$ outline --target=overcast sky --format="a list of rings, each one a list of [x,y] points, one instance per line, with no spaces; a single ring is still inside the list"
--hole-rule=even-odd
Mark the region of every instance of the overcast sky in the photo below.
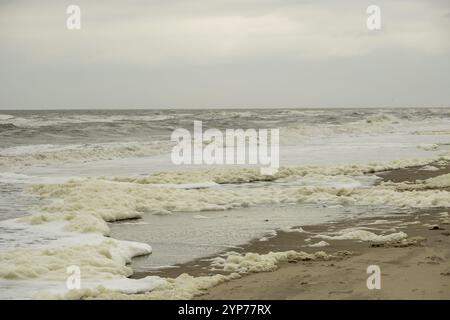
[[[450,0],[328,0],[140,0],[122,1],[0,0],[0,109],[39,108],[160,108],[255,107],[405,107],[450,106]],[[366,26],[367,8],[371,3],[380,6],[382,15],[382,31],[369,31]],[[81,9],[81,30],[66,30],[66,7],[76,3]]]

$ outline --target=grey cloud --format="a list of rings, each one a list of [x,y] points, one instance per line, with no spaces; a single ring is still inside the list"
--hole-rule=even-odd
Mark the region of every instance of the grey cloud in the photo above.
[[[74,1],[15,1],[0,1],[0,85],[0,109],[21,108],[69,108],[194,107],[358,107],[450,106],[450,93],[447,89],[450,83],[450,30],[443,16],[448,17],[448,1],[399,0],[395,1],[380,0],[384,29],[378,33],[369,33],[365,27],[365,9],[371,2],[352,0],[343,1],[245,0],[190,0]],[[82,30],[70,32],[65,29],[65,7],[75,2],[82,7]]]

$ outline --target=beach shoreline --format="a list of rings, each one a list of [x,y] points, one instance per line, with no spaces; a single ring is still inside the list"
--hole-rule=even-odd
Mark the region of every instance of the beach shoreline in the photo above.
[[[379,265],[383,283],[396,283],[388,277],[398,271],[402,277],[405,266],[419,266],[408,276],[427,280],[402,293],[402,297],[413,298],[422,297],[416,293],[432,283],[431,290],[423,295],[444,299],[450,296],[447,285],[448,233],[446,224],[434,230],[427,229],[449,215],[450,168],[445,131],[435,126],[429,135],[420,135],[411,121],[402,122],[401,117],[352,112],[344,116],[336,115],[338,124],[329,125],[324,115],[315,115],[307,129],[290,125],[291,115],[282,114],[286,137],[311,137],[286,147],[285,161],[278,175],[269,178],[250,168],[173,168],[161,155],[139,157],[143,150],[128,144],[90,144],[89,155],[78,153],[80,143],[63,148],[55,144],[19,146],[7,150],[9,160],[28,158],[16,169],[2,173],[2,227],[6,230],[2,249],[3,298],[132,299],[259,298],[259,286],[252,292],[252,281],[273,282],[271,286],[264,288],[265,298],[282,299],[325,299],[366,298],[367,266]],[[69,291],[65,284],[66,267],[73,265],[83,270],[83,288]],[[211,124],[222,128],[230,121],[213,114]],[[121,122],[129,116],[112,113],[110,121]],[[325,137],[321,133],[313,123],[325,123]],[[337,272],[343,270],[357,278],[347,278]],[[264,114],[257,118],[256,124],[264,124]],[[386,244],[387,239],[394,238],[400,242]],[[21,281],[19,286],[12,285],[10,279]],[[407,254],[416,258],[410,261],[401,255]],[[327,281],[308,281],[316,276]],[[68,119],[61,117],[62,127]],[[389,270],[393,263],[399,269]],[[86,142],[83,137],[73,142]],[[432,127],[428,121],[423,129]],[[340,288],[345,283],[351,288]],[[309,293],[302,292],[310,286]]]
[[[262,255],[272,252],[285,252],[291,250],[313,254],[321,250],[334,258],[328,260],[280,262],[275,271],[242,274],[239,278],[219,284],[202,292],[195,299],[357,299],[450,299],[450,225],[447,218],[450,212],[449,208],[423,209],[397,210],[373,217],[352,218],[316,225],[293,227],[292,232],[280,231],[265,241],[256,239],[236,249],[238,254],[255,253]],[[135,273],[131,278],[140,278],[150,275],[155,275],[174,278],[185,272],[193,276],[209,276],[217,274],[228,275],[232,272],[211,269],[211,260],[215,257],[206,257],[191,262],[152,272]],[[405,241],[376,242],[372,241],[326,239],[327,246],[322,247],[308,246],[320,242],[320,235],[337,233],[347,229],[365,230],[380,235],[401,232],[408,234]],[[382,178],[379,182],[413,182],[438,176],[450,172],[450,166],[442,167],[438,170],[423,170],[423,167],[413,167],[377,173]],[[381,289],[369,290],[366,283],[369,276],[366,269],[371,265],[379,266],[381,273]]]
[[[363,219],[316,226],[304,227],[304,231],[319,234],[331,229],[336,230],[351,227],[371,227],[375,229],[393,230],[405,232],[409,239],[419,239],[406,244],[396,243],[377,244],[372,242],[349,240],[325,240],[330,245],[319,249],[331,255],[348,250],[351,254],[342,259],[332,259],[328,261],[318,261],[282,262],[275,271],[248,274],[238,279],[223,283],[206,291],[199,299],[352,299],[450,299],[450,233],[448,224],[442,224],[437,214],[445,211],[441,210],[425,210],[410,214],[399,214],[382,218],[383,223],[370,224],[380,219]],[[263,244],[255,242],[246,249],[252,252],[260,252],[294,250],[309,252],[316,252],[319,248],[303,247],[305,238],[309,234],[301,233],[279,233],[276,237]],[[371,265],[378,265],[381,271],[381,290],[368,290],[366,283],[368,277],[367,268]]]

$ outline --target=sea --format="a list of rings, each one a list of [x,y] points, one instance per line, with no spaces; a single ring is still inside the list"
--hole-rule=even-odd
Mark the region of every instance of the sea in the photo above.
[[[370,172],[419,164],[447,155],[450,148],[450,108],[344,109],[241,109],[163,110],[0,110],[0,299],[34,298],[45,292],[61,294],[70,289],[67,285],[67,266],[79,266],[84,286],[91,288],[99,285],[130,294],[151,289],[162,279],[148,278],[146,283],[128,282],[132,272],[152,272],[236,249],[255,239],[265,241],[281,230],[288,231],[295,227],[365,216],[381,215],[398,211],[410,210],[411,206],[390,202],[382,198],[372,199],[350,195],[344,199],[332,190],[367,190],[376,185],[379,178]],[[280,172],[273,177],[262,177],[257,166],[244,164],[212,165],[204,164],[175,164],[172,159],[174,144],[170,137],[177,128],[193,131],[195,121],[201,121],[204,129],[217,129],[224,133],[227,129],[280,129],[279,157]]]

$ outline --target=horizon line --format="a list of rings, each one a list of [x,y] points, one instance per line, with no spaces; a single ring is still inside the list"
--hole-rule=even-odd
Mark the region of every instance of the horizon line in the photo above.
[[[0,108],[0,112],[15,111],[78,111],[95,111],[112,110],[123,111],[127,110],[131,111],[136,110],[153,110],[158,111],[181,110],[222,110],[246,110],[250,109],[255,110],[259,110],[290,109],[294,110],[303,109],[301,110],[318,109],[437,109],[443,109],[450,108],[450,104],[449,106],[404,106],[400,107],[392,106],[360,106],[362,107],[352,106],[345,107],[337,106],[321,106],[299,107],[223,107],[197,107],[193,108],[185,107],[133,107],[129,108],[125,107],[104,107],[93,108],[87,107],[75,107],[65,108],[61,107],[51,108],[32,108],[24,107],[26,108],[19,107],[11,109],[4,109]]]

